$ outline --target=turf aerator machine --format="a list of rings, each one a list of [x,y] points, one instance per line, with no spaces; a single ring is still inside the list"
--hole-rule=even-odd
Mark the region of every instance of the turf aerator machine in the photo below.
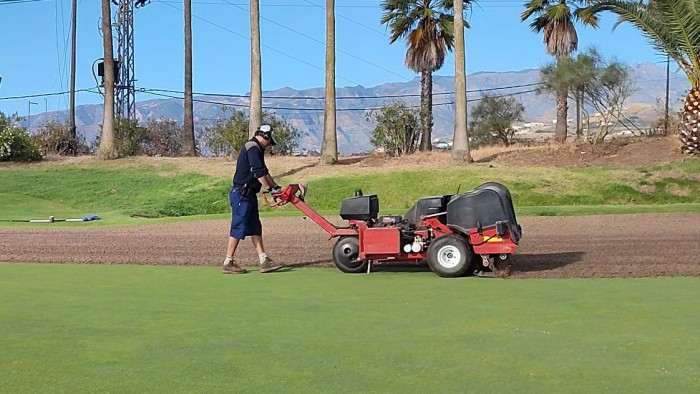
[[[363,195],[361,190],[356,190],[354,197],[343,200],[340,209],[341,218],[348,221],[348,226],[336,227],[304,202],[306,186],[293,183],[280,192],[273,194],[274,204],[263,194],[266,204],[271,207],[280,206],[291,203],[337,240],[333,248],[333,261],[340,270],[347,273],[369,272],[371,262],[418,262],[426,260],[432,271],[442,277],[454,277],[489,271],[496,274],[516,249],[523,230],[517,222],[510,193],[504,185],[494,182],[488,182],[462,194],[427,197],[420,199],[403,216],[393,215],[379,216],[379,198],[375,195]]]

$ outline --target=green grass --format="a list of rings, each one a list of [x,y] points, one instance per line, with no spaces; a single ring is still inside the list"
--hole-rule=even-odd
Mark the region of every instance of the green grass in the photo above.
[[[331,269],[303,269],[268,275],[224,276],[216,268],[183,267],[0,264],[0,379],[3,392],[392,392],[650,392],[696,392],[700,387],[700,340],[697,301],[700,297],[700,278],[530,280],[441,279],[428,272],[381,272],[370,275],[347,275]]]
[[[552,215],[586,213],[667,211],[697,211],[700,203],[700,160],[691,159],[681,163],[657,167],[636,169],[572,168],[517,168],[477,165],[444,169],[431,169],[331,176],[311,181],[307,202],[318,211],[336,214],[342,199],[352,196],[355,189],[360,188],[367,194],[378,194],[382,212],[403,212],[422,196],[448,194],[469,190],[486,181],[502,182],[511,189],[517,213]],[[175,166],[145,167],[127,166],[115,168],[103,163],[38,167],[30,165],[0,168],[0,219],[14,219],[30,216],[34,217],[97,214],[115,224],[139,223],[144,221],[136,218],[164,218],[184,216],[220,215],[229,213],[227,195],[231,179],[182,172]],[[275,214],[295,215],[295,208],[289,206],[275,210]],[[293,182],[297,179],[280,179],[281,183]],[[24,201],[21,196],[32,196]]]

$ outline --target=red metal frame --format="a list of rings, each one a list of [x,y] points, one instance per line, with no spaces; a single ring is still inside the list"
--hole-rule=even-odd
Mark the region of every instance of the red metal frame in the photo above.
[[[402,250],[399,228],[393,227],[382,227],[370,228],[365,221],[350,220],[348,228],[338,228],[307,205],[304,201],[306,186],[297,184],[291,184],[282,191],[272,195],[274,203],[270,203],[267,194],[263,194],[264,201],[270,207],[276,207],[291,203],[328,233],[330,238],[345,236],[355,236],[359,238],[360,249],[359,260],[389,261],[394,260],[401,261],[419,261],[427,258],[427,250],[416,253],[411,252],[407,253]],[[459,234],[465,237],[476,255],[488,255],[511,254],[515,252],[517,245],[513,240],[509,231],[499,237],[495,228],[481,229],[469,229],[467,234],[449,227],[438,220],[439,215],[432,215],[421,218],[416,235],[428,240],[451,234]]]

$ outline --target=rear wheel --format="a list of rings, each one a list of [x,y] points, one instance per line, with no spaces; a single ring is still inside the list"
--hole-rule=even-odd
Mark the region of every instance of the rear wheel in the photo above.
[[[350,236],[339,238],[335,244],[333,250],[333,260],[335,264],[342,272],[349,273],[357,273],[366,272],[369,262],[365,260],[359,261],[359,242],[358,237]]]
[[[431,270],[439,276],[449,278],[462,276],[467,272],[471,264],[473,254],[468,244],[461,237],[454,235],[448,235],[436,239],[432,241],[428,249],[428,262]]]

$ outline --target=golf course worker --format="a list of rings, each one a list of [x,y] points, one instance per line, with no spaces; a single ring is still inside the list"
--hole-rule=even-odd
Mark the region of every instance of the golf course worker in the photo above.
[[[273,193],[281,190],[270,175],[265,163],[264,154],[267,147],[277,144],[272,135],[272,128],[268,125],[260,125],[253,138],[246,142],[238,157],[232,185],[229,195],[229,200],[232,211],[232,216],[227,251],[222,270],[226,274],[246,273],[248,271],[236,263],[234,255],[240,241],[250,236],[259,256],[260,272],[265,273],[272,272],[280,269],[284,265],[274,263],[270,257],[265,253],[262,235],[262,225],[259,217],[257,193],[264,187],[268,191]]]

